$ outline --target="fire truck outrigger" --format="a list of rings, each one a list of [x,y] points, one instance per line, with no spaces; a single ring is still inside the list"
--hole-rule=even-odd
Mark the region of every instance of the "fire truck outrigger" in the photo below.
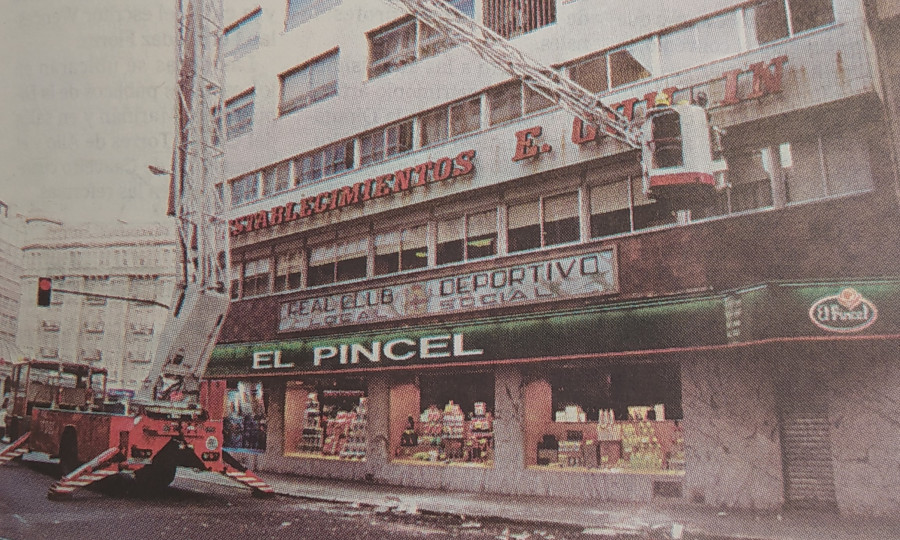
[[[64,476],[50,487],[48,498],[68,498],[77,489],[124,471],[132,471],[137,483],[154,490],[171,484],[178,466],[221,473],[251,488],[254,496],[274,495],[273,489],[222,449],[223,435],[224,382],[201,380],[229,304],[228,289],[229,249],[222,194],[214,187],[224,181],[224,155],[222,148],[223,75],[219,49],[224,27],[222,0],[178,0],[176,128],[169,197],[168,214],[176,218],[180,249],[179,278],[149,374],[125,413],[104,411],[102,395],[95,396],[94,376],[102,371],[69,364],[46,365],[31,361],[20,366],[13,381],[15,409],[7,422],[12,443],[0,451],[0,464],[29,452],[40,452],[59,459]],[[145,299],[130,299],[139,302],[156,303]],[[40,382],[39,372],[48,377]]]

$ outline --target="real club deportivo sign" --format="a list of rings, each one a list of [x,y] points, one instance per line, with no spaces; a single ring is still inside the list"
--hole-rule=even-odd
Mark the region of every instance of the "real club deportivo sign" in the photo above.
[[[536,261],[528,263],[398,285],[302,299],[286,302],[281,305],[279,332],[285,332],[357,324],[501,307],[512,305],[542,302],[617,292],[618,288],[615,249],[610,248],[577,255]]]
[[[878,311],[875,305],[853,288],[847,287],[836,295],[821,298],[812,305],[809,311],[809,317],[815,325],[826,331],[844,333],[858,332],[872,325],[878,317]]]

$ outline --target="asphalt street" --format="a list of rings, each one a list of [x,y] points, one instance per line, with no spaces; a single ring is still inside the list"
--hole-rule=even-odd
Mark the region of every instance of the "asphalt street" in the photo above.
[[[210,539],[223,540],[232,538],[341,540],[358,539],[466,538],[471,540],[503,538],[584,538],[581,530],[550,530],[529,525],[498,522],[480,523],[457,516],[436,516],[417,514],[399,514],[383,508],[315,501],[279,496],[269,499],[253,499],[246,489],[180,478],[161,495],[151,496],[136,493],[128,477],[116,478],[109,484],[96,489],[78,491],[72,501],[52,502],[46,499],[47,489],[54,479],[52,467],[14,462],[0,468],[0,540],[69,539],[73,540],[124,539]]]

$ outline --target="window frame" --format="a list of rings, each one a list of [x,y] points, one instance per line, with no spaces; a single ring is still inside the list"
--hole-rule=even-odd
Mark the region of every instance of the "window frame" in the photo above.
[[[255,88],[251,88],[234,96],[225,101],[225,122],[226,140],[230,141],[242,135],[252,132],[253,128],[255,108]],[[249,115],[245,118],[241,117],[240,122],[232,123],[232,118],[236,116],[242,115],[245,109],[249,109]],[[241,129],[235,129],[236,125]]]
[[[222,58],[229,61],[235,60],[259,48],[260,42],[260,30],[262,9],[258,7],[254,10],[239,19],[224,29],[223,35]],[[251,31],[251,35],[238,43],[230,43],[230,36],[239,36],[241,31]]]
[[[285,32],[289,31],[341,5],[342,0],[287,0],[286,4],[285,21],[284,28]],[[298,4],[306,4],[300,8],[299,6],[292,10],[292,6],[295,2]]]
[[[278,109],[279,116],[283,116],[306,108],[338,94],[340,67],[340,48],[334,48],[304,63],[279,74],[280,89]],[[288,99],[285,91],[296,78],[299,84],[305,85],[305,91]],[[333,78],[322,84],[314,85],[315,79],[323,74],[327,76],[333,74]],[[304,83],[301,79],[307,79]]]

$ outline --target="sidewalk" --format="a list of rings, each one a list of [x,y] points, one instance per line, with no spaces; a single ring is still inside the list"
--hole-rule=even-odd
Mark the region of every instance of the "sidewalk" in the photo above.
[[[803,540],[900,540],[900,519],[880,519],[864,517],[841,517],[826,512],[759,512],[718,509],[684,503],[639,504],[604,501],[569,500],[558,497],[519,496],[443,491],[302,477],[283,474],[259,473],[279,494],[323,501],[387,508],[397,512],[424,512],[448,515],[463,515],[470,519],[496,518],[513,521],[573,526],[602,531],[635,532],[655,527],[669,534],[682,532],[686,536],[706,536],[754,539]],[[239,485],[221,476],[179,468],[178,476],[208,482]]]

